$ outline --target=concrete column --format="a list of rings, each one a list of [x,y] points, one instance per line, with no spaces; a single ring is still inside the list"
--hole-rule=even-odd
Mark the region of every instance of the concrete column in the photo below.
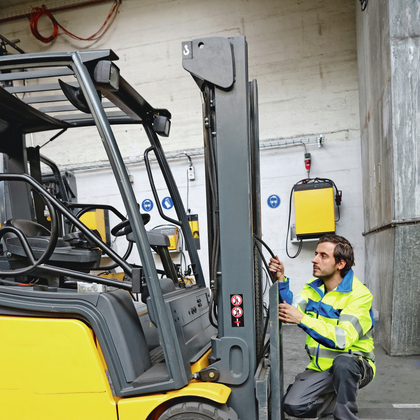
[[[362,152],[363,186],[365,217],[366,262],[365,279],[374,296],[375,307],[379,312],[379,321],[375,328],[375,341],[383,346],[389,355],[409,355],[420,354],[420,126],[420,3],[416,0],[371,0],[363,13],[357,0],[357,31]]]

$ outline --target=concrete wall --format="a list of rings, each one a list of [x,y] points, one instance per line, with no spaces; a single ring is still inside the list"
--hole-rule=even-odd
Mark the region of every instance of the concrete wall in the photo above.
[[[419,22],[420,6],[416,0],[406,2],[384,0],[370,3],[365,13],[357,12],[358,48],[363,177],[365,209],[366,251],[366,277],[375,293],[375,303],[381,314],[379,326],[376,330],[378,340],[390,355],[409,354],[420,354],[420,310],[417,299],[420,290],[418,268],[419,218],[420,214],[419,191],[419,150],[418,146],[419,130],[419,42],[420,26]]]
[[[203,144],[200,99],[197,86],[181,66],[181,42],[198,37],[246,35],[249,47],[249,76],[258,79],[260,111],[260,140],[265,144],[289,145],[293,142],[305,142],[313,160],[311,176],[331,178],[343,192],[343,203],[337,233],[347,236],[355,245],[358,277],[363,280],[364,253],[359,122],[358,84],[355,22],[356,4],[347,0],[228,0],[203,1],[198,0],[168,1],[164,0],[123,0],[119,13],[112,27],[102,39],[92,45],[60,36],[51,44],[42,44],[33,37],[26,19],[2,24],[0,32],[10,39],[21,38],[19,46],[27,52],[68,50],[88,48],[112,48],[120,57],[118,64],[124,77],[154,106],[168,108],[173,114],[171,137],[161,140],[165,150],[175,155],[180,152],[201,150]],[[295,183],[306,177],[303,159],[303,146],[264,148],[261,155],[263,223],[264,239],[285,262],[287,273],[294,279],[293,290],[298,291],[312,274],[310,260],[315,247],[314,243],[305,243],[301,255],[292,261],[285,256],[285,238],[290,190]],[[87,130],[82,137],[74,138],[67,132],[43,149],[43,153],[68,168],[76,169],[80,200],[116,203],[116,198],[104,164],[105,154],[97,134]],[[115,130],[128,168],[135,180],[133,186],[140,202],[151,195],[147,185],[140,181],[145,173],[140,159],[147,142],[138,127],[133,130],[120,127]],[[88,36],[97,30],[104,20],[112,3],[108,3],[53,14],[69,30],[81,36]],[[190,209],[199,215],[203,238],[205,238],[205,200],[202,158],[193,158],[198,179],[190,184]],[[186,157],[170,162],[186,201]],[[267,207],[267,197],[272,194],[280,195],[281,205],[276,210]],[[40,22],[39,27],[44,36],[52,32],[48,22]],[[318,148],[315,137],[325,135],[324,148]],[[34,135],[34,144],[42,144],[46,138]],[[161,222],[156,214],[152,214],[153,226]],[[71,153],[62,153],[66,145],[71,145]],[[296,252],[296,245],[290,244],[290,253]],[[47,6],[57,1],[45,0]],[[207,254],[203,244],[202,255]]]
[[[246,35],[249,46],[249,76],[259,80],[261,139],[266,139],[318,133],[339,133],[335,140],[344,140],[346,129],[358,130],[358,95],[354,4],[345,0],[285,0],[280,2],[276,0],[184,1],[123,0],[114,24],[104,37],[93,44],[74,40],[61,34],[52,44],[43,44],[32,36],[27,19],[1,24],[1,33],[9,39],[21,39],[19,46],[27,52],[70,50],[88,48],[112,48],[120,57],[119,65],[125,78],[132,84],[155,106],[169,108],[173,115],[173,128],[171,138],[165,141],[165,150],[183,150],[202,146],[201,107],[194,82],[181,65],[181,42],[197,37]],[[81,36],[89,36],[103,23],[111,3],[54,13],[57,20],[70,31]],[[62,156],[59,151],[59,141],[47,146],[60,163],[88,165],[103,157],[102,149],[87,138],[73,140],[75,157]],[[127,134],[121,141],[124,157],[136,156],[135,137]],[[51,26],[46,18],[39,21],[40,32],[45,36],[51,33]],[[93,153],[83,158],[87,145]],[[59,3],[55,0],[46,0],[45,5]],[[64,135],[61,141],[67,141]]]

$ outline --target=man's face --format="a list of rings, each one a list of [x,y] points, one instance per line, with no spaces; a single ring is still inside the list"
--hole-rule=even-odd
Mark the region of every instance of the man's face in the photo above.
[[[336,244],[329,242],[323,242],[318,244],[316,249],[314,258],[312,259],[313,267],[313,276],[319,278],[323,280],[327,280],[332,277],[339,271],[339,267],[338,267],[340,263],[336,263],[334,256],[334,252]]]

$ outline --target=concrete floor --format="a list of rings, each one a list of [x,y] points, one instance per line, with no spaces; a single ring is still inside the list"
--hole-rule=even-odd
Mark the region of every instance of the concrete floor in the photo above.
[[[377,371],[375,379],[368,385],[359,391],[358,401],[360,420],[395,420],[400,419],[409,420],[420,419],[420,356],[389,357],[380,346],[376,345],[375,351]],[[284,389],[293,382],[295,375],[304,370],[309,361],[304,348],[306,334],[299,327],[290,325],[283,325],[283,332]],[[286,419],[295,419],[291,417],[286,415]]]

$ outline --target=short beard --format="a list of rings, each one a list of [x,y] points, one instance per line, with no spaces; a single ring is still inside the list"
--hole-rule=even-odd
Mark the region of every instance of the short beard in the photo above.
[[[327,281],[333,278],[334,274],[329,274],[331,275],[327,275],[319,276],[318,278],[325,282],[326,281]]]
[[[322,275],[318,276],[317,277],[313,271],[313,274],[314,276],[322,280],[323,281],[327,281],[331,279],[335,275],[335,271],[330,274]]]

